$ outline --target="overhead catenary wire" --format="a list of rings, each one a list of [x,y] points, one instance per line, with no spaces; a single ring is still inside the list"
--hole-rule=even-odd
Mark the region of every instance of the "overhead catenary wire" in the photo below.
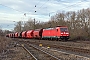
[[[11,9],[18,12],[23,13],[23,14],[25,17],[27,13],[24,12],[16,9],[10,7],[6,5],[0,3],[0,5]]]
[[[37,12],[42,9],[43,6],[45,6],[47,4],[47,2],[51,1],[51,0],[48,0],[41,5],[40,7],[37,7],[37,5],[39,5],[39,3],[41,3],[42,2],[42,0],[39,0],[38,3],[34,5],[36,5],[36,8],[35,9],[37,9]],[[0,5],[4,6],[4,7],[7,7],[16,11],[20,12],[24,14],[24,16],[26,16],[26,14],[29,14],[29,12],[26,13],[22,11],[10,7],[0,3]],[[69,6],[66,6],[66,7],[60,9],[66,9],[66,8],[69,8],[71,7],[78,4],[76,3]],[[63,1],[63,0],[58,0],[58,2],[62,2],[62,3],[70,3],[66,1]],[[82,0],[80,0],[81,2],[84,2]],[[79,1],[78,3],[80,3]],[[38,8],[38,9],[37,8]]]
[[[29,14],[22,11],[12,8],[3,4],[0,4],[1,5],[5,7],[7,7],[14,10],[20,12],[25,14],[23,15]],[[40,6],[38,10],[41,10],[42,7],[46,5],[44,4],[48,4],[46,3],[50,1],[51,0],[47,0],[45,3]],[[41,4],[41,0],[36,4],[35,5],[37,6],[40,2]],[[61,2],[65,2],[67,1],[63,1],[59,0]],[[71,6],[73,6],[72,4]],[[69,5],[69,7],[70,7],[70,6]],[[36,8],[37,8],[38,7],[36,7]],[[67,8],[67,7],[66,6],[66,8]]]
[[[37,9],[38,11],[41,10],[43,6],[45,6],[45,4],[47,4],[47,2],[49,2],[50,0],[47,0],[46,2],[39,7],[39,9]],[[70,5],[63,8],[62,9],[66,9],[66,8],[69,8],[75,5],[77,5],[77,3],[74,3],[74,4]],[[58,0],[58,2],[62,2],[62,3],[70,3],[66,1]],[[57,12],[57,11],[53,11],[53,12]],[[78,3],[81,3],[80,1]],[[49,16],[50,16],[50,13]],[[64,4],[65,5],[65,4]],[[36,6],[37,6],[37,5]],[[58,10],[59,11],[59,10]],[[52,12],[51,12],[52,13]]]
[[[49,0],[48,0],[44,3],[39,7],[38,6],[39,9],[37,10],[41,10],[42,7],[46,5],[44,4],[47,4]],[[37,5],[36,4],[36,6],[37,6]]]
[[[18,10],[5,5],[0,3],[0,5],[6,7],[14,10],[19,12],[24,13],[23,11]]]
[[[39,3],[43,0],[39,0],[37,4],[34,5],[39,5]]]
[[[77,5],[77,3],[82,3],[84,1],[80,1],[78,2],[73,4],[62,8],[62,10],[67,9],[65,8],[69,8],[73,6]],[[37,12],[42,9],[42,7],[46,5],[48,1],[49,2],[51,0],[47,0],[46,2],[39,7],[39,9],[37,9]],[[63,3],[69,3],[70,3],[70,2],[59,0],[57,0]],[[50,17],[50,13],[52,13],[52,12],[55,13],[56,12],[57,14],[57,11],[53,11],[47,14],[49,14],[49,18]],[[42,0],[40,0],[39,3],[42,3],[40,1]],[[64,4],[64,5],[65,5],[66,4]],[[36,4],[36,6],[37,6],[37,5]],[[58,9],[58,11],[59,11],[59,10]],[[37,13],[37,15],[38,15],[38,14]],[[39,13],[39,15],[40,15],[40,14]],[[42,14],[41,13],[41,15],[42,15]],[[45,14],[45,16],[46,16],[46,15]]]
[[[78,3],[82,3],[84,1],[80,1],[78,2],[73,4],[62,8],[62,9],[66,10],[64,9],[69,8],[78,4]],[[70,2],[67,2],[59,0],[59,1],[65,3],[63,2],[68,3]],[[50,12],[49,15],[50,17],[50,13],[54,13],[58,11],[53,11],[55,12]]]

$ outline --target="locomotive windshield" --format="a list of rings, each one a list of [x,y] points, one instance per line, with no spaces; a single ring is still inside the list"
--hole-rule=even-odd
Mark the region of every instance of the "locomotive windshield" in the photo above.
[[[60,28],[61,32],[67,32],[69,30],[66,28]]]

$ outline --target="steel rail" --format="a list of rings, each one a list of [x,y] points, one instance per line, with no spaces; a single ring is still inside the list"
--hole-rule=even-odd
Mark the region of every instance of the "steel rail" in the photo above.
[[[36,60],[38,60],[28,49],[24,46],[22,46],[32,57]]]
[[[31,44],[28,45],[30,45],[34,48],[41,51],[46,54],[58,60],[62,60],[61,59],[45,51],[38,48]]]

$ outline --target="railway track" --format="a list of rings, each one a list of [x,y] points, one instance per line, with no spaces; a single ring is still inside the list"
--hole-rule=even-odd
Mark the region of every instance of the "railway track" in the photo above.
[[[88,49],[79,48],[75,47],[65,46],[61,45],[59,46],[53,45],[54,48],[59,48],[60,49],[67,50],[75,52],[82,53],[90,54],[90,50]]]
[[[46,43],[42,43],[44,47],[45,45],[46,47],[49,46],[52,48],[61,49],[61,50],[72,51],[73,52],[83,54],[81,53],[85,54],[89,54],[90,56],[90,49],[86,49],[75,47],[63,45],[54,44]],[[40,42],[33,42],[27,41],[30,43],[38,45],[42,42],[38,43]]]
[[[59,50],[53,49],[52,48],[48,50],[49,53],[51,53],[59,57],[60,58],[62,58],[64,60],[90,60],[90,58],[83,56],[78,55],[71,53],[64,52]],[[41,47],[45,50],[46,49],[47,50],[47,48],[43,47]],[[52,52],[53,52],[54,53],[52,53]]]
[[[49,45],[50,47],[54,48],[61,49],[65,50],[70,51],[81,53],[90,54],[90,49],[86,49],[74,47],[64,45],[60,45],[52,44],[53,45],[49,44],[42,44],[45,46]]]
[[[43,48],[41,48],[43,52],[43,50],[48,51],[48,53],[50,53],[50,55],[52,55],[52,56],[54,55],[57,56],[58,58],[57,60],[60,58],[60,59],[64,59],[64,58],[66,59],[72,59],[72,57],[69,56],[73,55],[73,57],[74,59],[77,58],[77,59],[82,59],[82,58],[86,60],[90,60],[90,57],[80,56],[79,55],[75,55],[75,54],[68,54],[66,53],[64,54],[62,52],[61,53],[59,53],[60,51],[57,51],[58,49],[61,49],[61,50],[72,51],[76,53],[83,53],[88,55],[88,54],[90,55],[90,50],[89,49],[76,48],[77,47],[63,46],[63,45],[58,45],[58,44],[56,45],[56,44],[41,43],[43,44]],[[33,47],[34,47],[34,45],[37,45],[37,46],[42,42],[39,43],[40,42],[20,41],[21,43],[25,43],[25,44],[34,44]],[[50,46],[51,48],[55,48],[56,50],[51,49],[52,50],[45,48],[47,45]],[[60,55],[62,55],[62,54],[66,56],[67,55],[68,57],[67,58],[64,57],[64,58],[60,57]],[[28,50],[32,50],[32,48]],[[38,54],[38,53],[34,53],[34,54]],[[37,49],[40,49],[40,48],[37,48]],[[32,45],[30,45],[31,47]],[[34,49],[36,49],[35,47]],[[38,57],[40,57],[39,55]],[[44,59],[47,60],[47,59]],[[29,46],[29,45],[28,45]],[[28,47],[27,47],[28,48]],[[50,50],[50,51],[49,50]],[[41,54],[42,55],[42,54]],[[47,58],[47,57],[46,57]],[[69,58],[68,58],[69,57]],[[55,60],[55,59],[54,60]]]
[[[60,49],[67,50],[75,52],[83,53],[90,54],[90,49],[86,49],[75,47],[63,45],[54,44],[46,43],[42,43],[44,47],[45,46],[51,46],[49,47]],[[38,45],[42,42],[33,42],[27,41],[25,42],[29,42],[29,43]]]
[[[27,44],[21,46],[32,56],[34,60],[61,60],[61,59],[47,52],[43,50],[38,48],[39,47],[34,46],[31,44],[25,45]],[[28,45],[29,45],[29,46],[28,47]]]
[[[43,52],[48,54],[49,53],[50,56],[52,56],[58,60],[69,60],[72,59],[72,60],[77,60],[78,58],[79,60],[84,59],[84,60],[90,60],[90,58],[87,57],[81,56],[80,55],[75,55],[75,54],[66,53],[66,52],[59,51],[54,49],[49,49],[45,47],[39,47],[36,45],[29,44],[30,46],[33,46],[34,48],[38,49],[44,52]],[[45,58],[46,60],[48,60]],[[51,60],[53,60],[52,58]],[[57,57],[54,57],[57,56]],[[61,58],[59,59],[59,58]],[[58,57],[58,58],[57,58]],[[55,60],[55,59],[54,60]]]

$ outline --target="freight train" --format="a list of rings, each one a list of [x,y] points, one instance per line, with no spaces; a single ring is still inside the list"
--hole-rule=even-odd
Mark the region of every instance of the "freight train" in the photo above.
[[[11,33],[6,35],[6,37],[15,38],[21,38],[34,39],[42,39],[55,40],[68,40],[70,35],[69,30],[68,32],[68,27],[64,26],[58,26],[54,28],[48,28],[44,29],[44,28],[32,30],[25,31],[21,32]]]

